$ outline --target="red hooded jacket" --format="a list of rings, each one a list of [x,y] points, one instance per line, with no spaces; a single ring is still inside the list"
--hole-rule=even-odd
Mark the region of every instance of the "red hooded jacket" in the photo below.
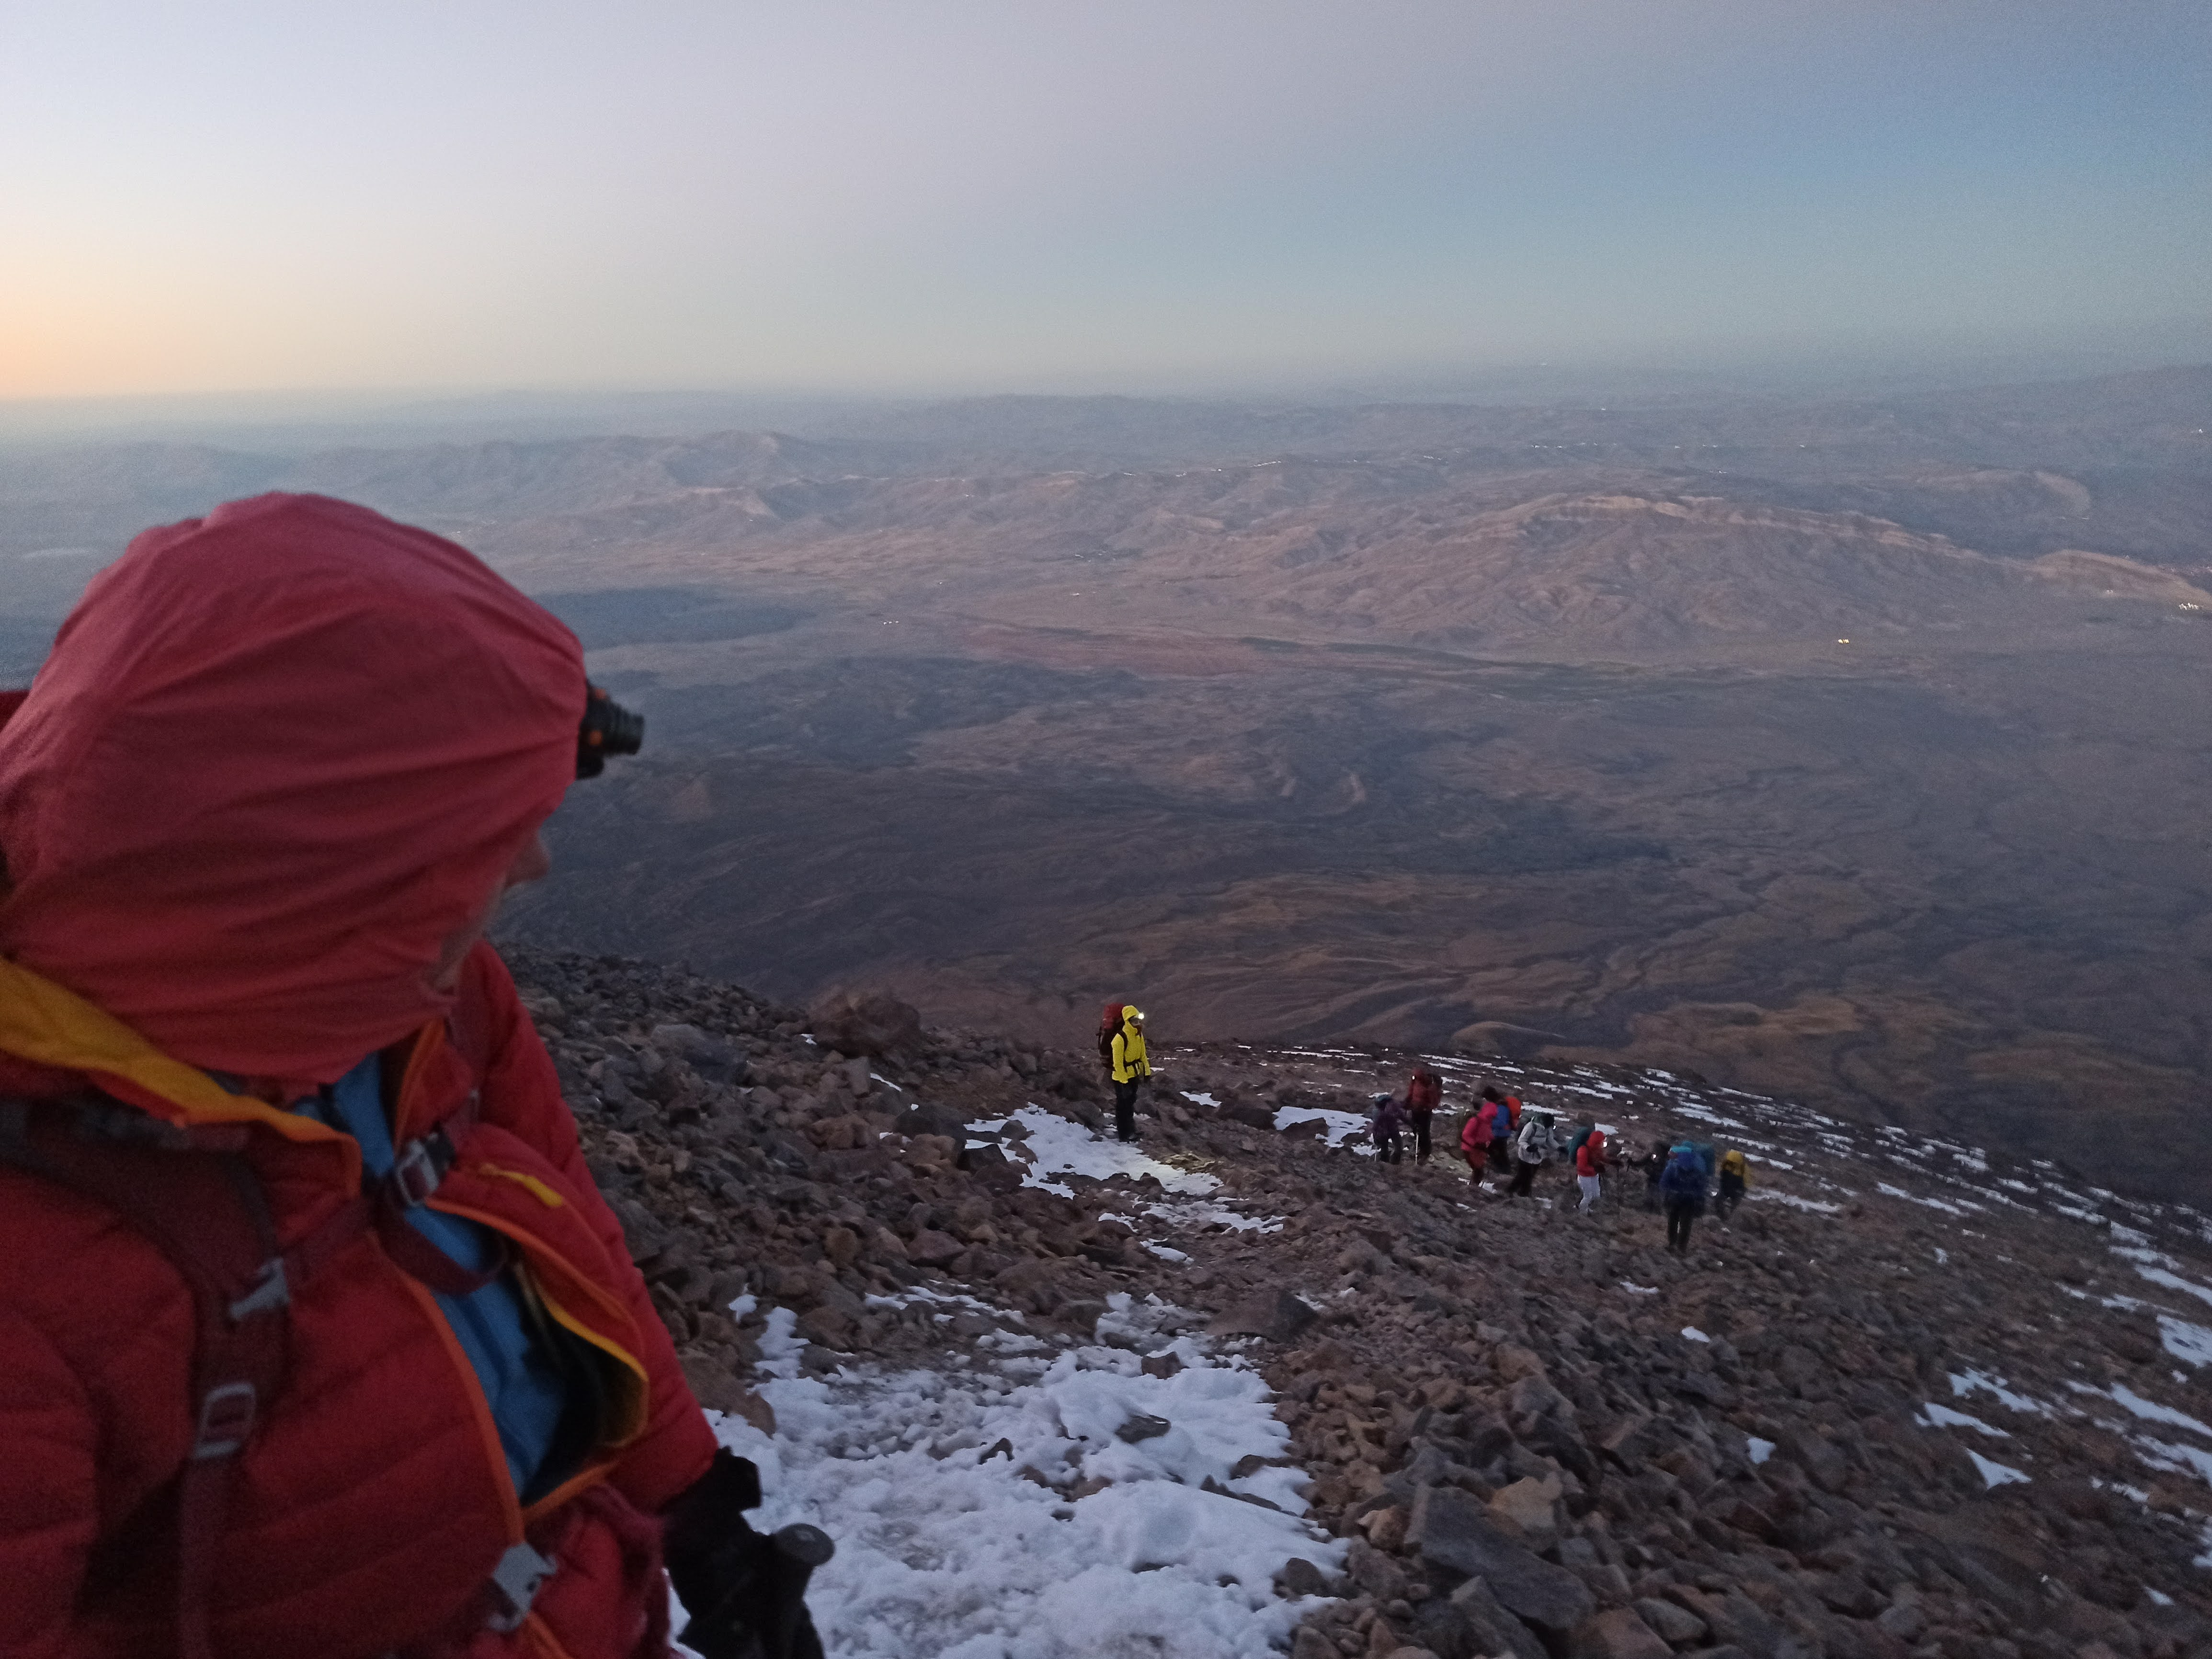
[[[0,848],[12,887],[0,901],[0,1096],[41,1097],[93,1086],[171,1123],[241,1125],[282,1244],[298,1241],[360,1189],[360,1152],[349,1136],[215,1085],[210,1069],[293,1087],[336,1079],[373,1050],[385,1054],[396,1139],[446,1120],[476,1082],[446,1018],[481,1033],[480,1118],[430,1205],[501,1232],[551,1317],[596,1352],[612,1387],[596,1445],[563,1486],[523,1510],[474,1372],[427,1288],[396,1267],[373,1232],[355,1237],[293,1298],[288,1381],[242,1452],[208,1601],[224,1659],[421,1654],[636,1659],[665,1654],[667,1596],[653,1513],[704,1471],[714,1443],[610,1212],[586,1169],[553,1067],[495,952],[476,945],[451,991],[427,982],[444,940],[471,922],[571,779],[584,685],[580,647],[563,627],[455,544],[324,498],[267,496],[144,535],[88,589],[27,698],[0,714]],[[160,1659],[174,1650],[174,1483],[192,1438],[193,1300],[170,1261],[116,1215],[43,1181],[0,1168],[0,1650],[14,1659]],[[559,1564],[520,1630],[494,1635],[471,1615],[489,1569],[526,1533]]]
[[[1607,1139],[1602,1129],[1594,1129],[1576,1152],[1576,1166],[1579,1176],[1600,1176],[1607,1164]]]

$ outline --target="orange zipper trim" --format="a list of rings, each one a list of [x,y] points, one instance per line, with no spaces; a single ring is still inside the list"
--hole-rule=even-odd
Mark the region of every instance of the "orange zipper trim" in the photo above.
[[[433,1197],[427,1202],[429,1208],[483,1224],[521,1246],[526,1255],[535,1254],[556,1265],[564,1277],[599,1305],[609,1317],[635,1324],[635,1316],[626,1304],[614,1297],[537,1236],[522,1232],[509,1221],[489,1212]],[[540,1273],[535,1288],[546,1311],[563,1328],[610,1356],[635,1376],[639,1386],[638,1423],[607,1443],[615,1447],[627,1446],[640,1436],[649,1419],[650,1376],[641,1359],[614,1340],[586,1325],[550,1293]]]
[[[512,1182],[522,1187],[548,1208],[560,1208],[565,1205],[565,1199],[540,1179],[524,1171],[511,1170],[486,1162],[479,1162],[474,1167],[477,1173]]]
[[[460,1374],[485,1456],[500,1498],[507,1544],[523,1540],[524,1522],[520,1500],[508,1470],[506,1453],[480,1379],[431,1290],[394,1267],[393,1270],[434,1328],[453,1367]]]

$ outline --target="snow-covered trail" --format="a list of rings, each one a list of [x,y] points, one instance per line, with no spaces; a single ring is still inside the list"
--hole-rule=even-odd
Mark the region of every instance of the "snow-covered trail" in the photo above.
[[[1307,1604],[1279,1598],[1273,1577],[1291,1556],[1335,1573],[1346,1547],[1303,1521],[1303,1470],[1279,1464],[1289,1441],[1263,1379],[1242,1360],[1178,1330],[1190,1317],[1168,1304],[1121,1297],[1100,1323],[1096,1346],[1023,1333],[1019,1314],[993,1310],[1005,1328],[946,1353],[940,1369],[893,1370],[865,1364],[806,1376],[787,1311],[771,1313],[760,1391],[777,1414],[773,1437],[737,1418],[715,1419],[721,1441],[760,1466],[766,1500],[753,1522],[765,1530],[800,1520],[821,1526],[837,1540],[837,1556],[816,1576],[808,1600],[829,1651],[846,1659],[1070,1659],[1172,1654],[1182,1659],[1255,1659],[1284,1648]]]

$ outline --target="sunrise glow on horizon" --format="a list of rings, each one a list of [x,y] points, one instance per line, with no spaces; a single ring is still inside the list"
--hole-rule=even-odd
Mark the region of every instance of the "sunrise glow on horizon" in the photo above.
[[[767,386],[846,389],[1169,383],[1695,348],[1704,343],[1969,331],[2017,336],[2207,318],[2212,243],[2212,13],[2183,4],[1787,7],[1771,3],[1351,4],[670,6],[401,4],[312,13],[258,3],[199,10],[37,0],[0,20],[0,191],[10,223],[0,267],[0,399],[326,386]]]

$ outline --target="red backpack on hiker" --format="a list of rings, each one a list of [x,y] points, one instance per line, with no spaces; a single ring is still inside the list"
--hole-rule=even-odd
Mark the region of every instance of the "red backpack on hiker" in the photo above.
[[[1123,1028],[1127,1005],[1115,1001],[1107,1003],[1103,1010],[1097,1045],[1102,1065],[1110,1076],[1114,1068],[1113,1042]]]

